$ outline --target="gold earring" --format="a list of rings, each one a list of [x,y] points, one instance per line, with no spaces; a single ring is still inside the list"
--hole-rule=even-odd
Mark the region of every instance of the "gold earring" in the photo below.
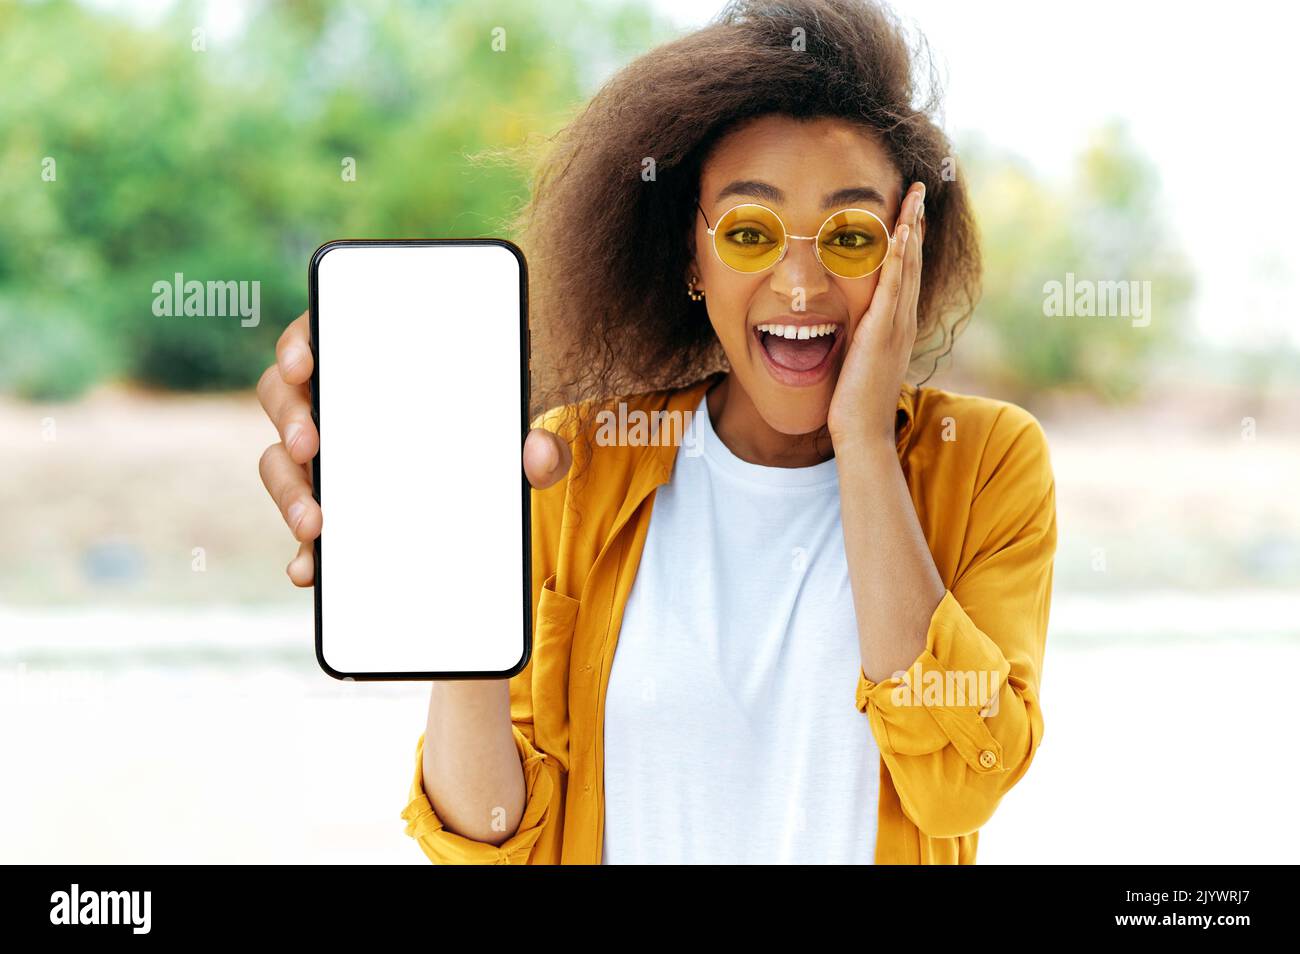
[[[704,295],[704,291],[695,289],[694,284],[695,286],[696,276],[691,276],[688,282],[688,295],[692,301],[698,301],[702,299]]]

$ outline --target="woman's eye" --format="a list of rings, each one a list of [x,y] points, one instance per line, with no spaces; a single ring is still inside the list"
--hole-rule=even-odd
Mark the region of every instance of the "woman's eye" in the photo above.
[[[742,245],[757,245],[772,241],[767,236],[757,229],[748,227],[733,229],[726,234],[729,240]]]
[[[867,233],[858,231],[842,231],[833,235],[827,244],[843,249],[860,249],[869,247],[874,241],[874,237]]]

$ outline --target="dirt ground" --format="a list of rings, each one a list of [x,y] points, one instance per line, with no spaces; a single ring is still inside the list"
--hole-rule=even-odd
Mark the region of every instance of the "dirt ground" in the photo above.
[[[0,605],[51,606],[92,605],[293,604],[294,595],[282,570],[297,549],[257,475],[260,452],[277,437],[251,392],[219,396],[175,396],[106,388],[77,403],[29,404],[0,398],[0,520]],[[1300,590],[1300,495],[1294,491],[1300,468],[1300,400],[1261,402],[1210,392],[1197,396],[1173,396],[1135,408],[1107,409],[1085,401],[1047,402],[1039,414],[1048,435],[1057,483],[1059,542],[1055,573],[1057,593],[1119,594],[1171,589],[1192,592],[1265,589]],[[1245,411],[1255,420],[1253,437],[1242,436]]]

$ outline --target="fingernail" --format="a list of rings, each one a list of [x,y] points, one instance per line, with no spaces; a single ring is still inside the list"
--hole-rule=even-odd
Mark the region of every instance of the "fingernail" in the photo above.
[[[924,198],[922,198],[918,204],[918,209],[916,217],[916,221],[919,222],[924,214]]]
[[[305,515],[306,507],[302,501],[295,501],[288,509],[287,514],[291,527],[295,530],[297,530]]]
[[[285,446],[288,450],[292,451],[301,436],[303,428],[300,423],[293,423],[288,426],[286,430]]]

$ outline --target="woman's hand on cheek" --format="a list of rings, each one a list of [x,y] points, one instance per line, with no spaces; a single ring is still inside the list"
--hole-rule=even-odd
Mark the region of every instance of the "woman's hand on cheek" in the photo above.
[[[921,249],[924,228],[921,218],[925,186],[917,182],[906,196],[895,230],[894,241],[867,310],[854,331],[831,399],[827,425],[838,456],[845,448],[874,445],[895,448],[895,419],[899,396],[917,333],[917,310],[922,262]]]

